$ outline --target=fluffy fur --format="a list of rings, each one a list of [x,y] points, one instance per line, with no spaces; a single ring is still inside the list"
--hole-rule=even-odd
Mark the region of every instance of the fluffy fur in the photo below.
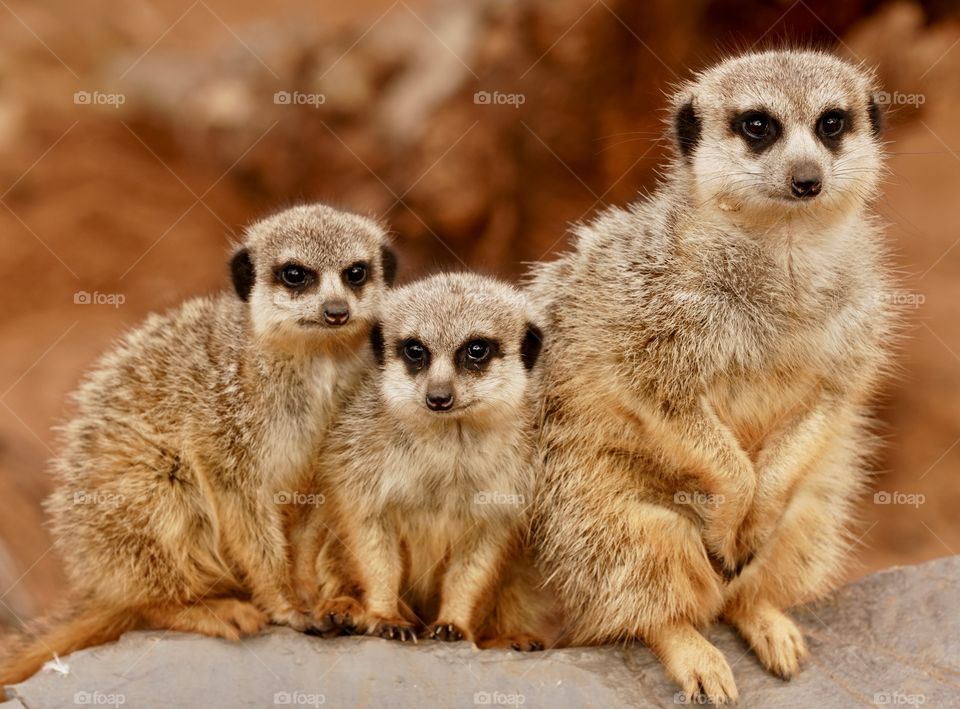
[[[540,591],[524,546],[533,486],[531,372],[539,350],[539,330],[531,324],[526,300],[516,289],[491,279],[465,273],[432,277],[392,292],[384,302],[382,330],[375,339],[381,351],[381,371],[361,388],[333,432],[319,468],[329,491],[327,507],[317,512],[332,529],[318,563],[322,599],[313,615],[332,626],[349,625],[383,637],[411,639],[423,628],[430,637],[533,650],[549,643],[551,599]],[[443,403],[443,410],[430,409],[430,397]],[[419,361],[410,358],[410,346],[422,355]]]
[[[730,667],[696,629],[723,615],[737,628],[767,668],[786,679],[796,673],[805,651],[802,635],[783,609],[825,593],[838,578],[847,552],[852,503],[866,480],[864,460],[874,442],[868,430],[868,404],[886,364],[895,315],[889,305],[892,285],[878,228],[868,210],[882,172],[872,75],[824,52],[775,50],[722,61],[680,88],[673,103],[671,124],[678,152],[656,192],[624,209],[612,209],[575,231],[574,247],[559,260],[534,267],[529,290],[546,321],[540,453],[542,483],[538,492],[535,536],[540,563],[563,598],[573,643],[594,644],[639,637],[651,645],[685,693],[722,703],[738,696]]]
[[[237,639],[270,621],[305,630],[311,619],[295,607],[288,581],[288,547],[283,526],[294,510],[284,495],[300,489],[340,404],[374,364],[367,341],[385,287],[383,275],[385,232],[373,221],[319,205],[294,208],[252,225],[230,265],[236,293],[196,299],[167,314],[152,316],[99,361],[75,394],[77,414],[63,429],[64,448],[53,464],[58,484],[46,505],[52,517],[53,536],[70,578],[71,600],[58,622],[25,632],[7,646],[0,668],[0,685],[21,681],[53,655],[109,640],[134,627],[169,628]],[[331,303],[349,312],[347,322],[334,327],[322,320]],[[296,289],[283,283],[283,268],[297,266],[305,279]],[[365,263],[366,281],[351,286],[345,270]]]

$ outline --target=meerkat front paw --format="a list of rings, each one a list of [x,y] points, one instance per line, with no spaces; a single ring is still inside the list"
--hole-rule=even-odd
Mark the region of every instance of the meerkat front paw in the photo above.
[[[469,634],[454,623],[447,623],[439,621],[430,625],[426,631],[426,636],[431,639],[439,640],[447,642],[454,642],[462,640],[469,637]]]
[[[738,576],[754,557],[754,551],[745,541],[737,528],[713,532],[707,530],[704,534],[704,543],[711,559],[718,568],[725,579],[729,581]]]
[[[362,622],[364,611],[362,605],[354,598],[344,596],[319,603],[312,613],[315,623],[322,634],[338,634],[344,632],[351,632],[363,631]]]
[[[801,661],[807,654],[806,644],[800,630],[787,614],[769,604],[762,604],[751,608],[729,612],[725,616],[747,642],[763,666],[769,671],[784,680],[788,680],[798,673]]]
[[[413,624],[402,618],[396,618],[378,618],[371,620],[367,633],[387,639],[394,639],[403,642],[412,641],[417,642],[417,635]]]
[[[732,671],[722,652],[708,641],[690,623],[676,626],[662,627],[648,637],[648,644],[661,660],[667,673],[681,688],[681,698],[684,703],[723,704],[736,702],[739,697]]]

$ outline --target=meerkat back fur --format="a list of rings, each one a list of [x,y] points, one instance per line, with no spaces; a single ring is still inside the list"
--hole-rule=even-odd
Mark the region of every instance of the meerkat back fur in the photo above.
[[[319,466],[330,493],[339,552],[318,565],[327,597],[313,614],[318,618],[334,617],[384,637],[410,639],[425,624],[430,637],[541,650],[551,605],[522,566],[529,508],[533,488],[532,373],[540,348],[540,330],[532,324],[527,301],[515,287],[473,274],[446,274],[429,278],[391,292],[384,301],[382,327],[373,331],[382,371],[370,378],[345,410]],[[335,597],[329,579],[348,567],[359,601]]]
[[[321,205],[291,208],[252,225],[230,263],[235,292],[192,300],[165,315],[155,315],[127,335],[92,370],[75,394],[77,413],[63,429],[64,448],[53,464],[57,485],[46,505],[52,517],[53,536],[70,578],[70,610],[36,637],[25,635],[9,647],[0,672],[0,684],[21,680],[53,655],[108,640],[135,626],[199,632],[232,639],[258,630],[267,620],[305,630],[310,617],[296,608],[288,588],[288,550],[283,521],[290,512],[277,498],[309,477],[317,451],[342,402],[374,365],[368,337],[394,266],[384,230],[374,221]]]
[[[680,87],[671,106],[671,127],[677,152],[656,192],[624,209],[610,209],[576,230],[572,249],[556,261],[533,268],[529,288],[545,319],[540,450],[542,483],[537,496],[535,535],[540,563],[564,600],[574,643],[598,643],[638,637],[648,642],[685,692],[722,702],[737,698],[735,682],[724,658],[697,630],[723,614],[740,632],[766,667],[784,678],[795,674],[806,651],[802,635],[783,610],[825,592],[839,577],[850,543],[851,507],[866,478],[864,459],[873,447],[867,406],[885,369],[896,316],[889,304],[892,285],[879,229],[869,210],[882,174],[880,123],[872,74],[824,52],[788,50],[747,54],[721,62]]]

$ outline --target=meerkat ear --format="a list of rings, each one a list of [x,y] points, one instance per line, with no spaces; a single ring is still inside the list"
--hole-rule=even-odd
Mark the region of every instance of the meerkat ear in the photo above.
[[[521,359],[526,369],[530,370],[534,367],[541,351],[543,338],[542,331],[535,325],[531,323],[527,323],[526,331],[521,344]]]
[[[381,323],[377,322],[372,325],[370,336],[370,344],[376,361],[379,366],[383,366],[385,362],[385,348]]]
[[[674,125],[678,147],[683,157],[688,159],[699,142],[702,128],[701,121],[694,108],[692,98],[680,107],[674,118]]]
[[[397,258],[395,252],[388,246],[381,247],[381,261],[384,281],[388,286],[392,286],[396,277],[397,263]]]
[[[868,112],[871,128],[874,136],[880,137],[884,127],[884,114],[882,109],[878,103],[874,94],[871,94],[868,102]]]
[[[248,301],[254,284],[255,278],[254,266],[251,257],[247,248],[242,248],[235,253],[230,261],[230,268],[233,285],[238,297],[244,302]]]

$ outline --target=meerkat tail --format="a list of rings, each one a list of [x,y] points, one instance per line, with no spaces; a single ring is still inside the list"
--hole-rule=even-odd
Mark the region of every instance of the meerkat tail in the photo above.
[[[114,641],[124,633],[142,626],[140,614],[129,608],[112,607],[88,602],[67,601],[57,610],[7,637],[0,640],[0,688],[24,681],[41,669],[47,661],[85,648]]]

